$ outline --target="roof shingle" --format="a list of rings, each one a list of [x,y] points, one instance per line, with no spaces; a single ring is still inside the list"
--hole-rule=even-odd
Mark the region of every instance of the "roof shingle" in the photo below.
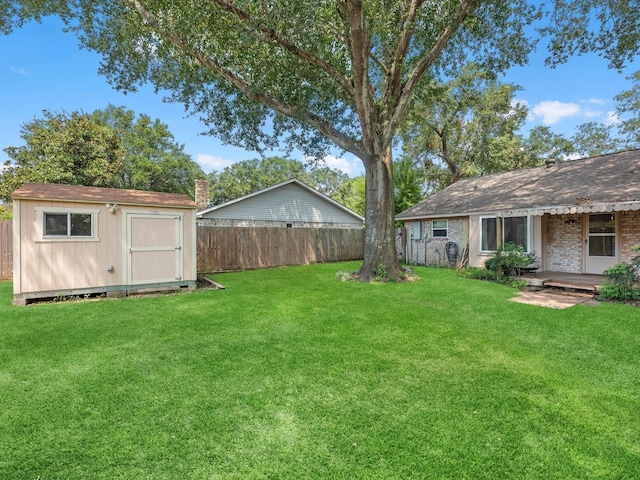
[[[640,201],[640,150],[633,150],[606,155],[562,162],[549,167],[541,166],[471,178],[464,178],[396,216],[397,220],[405,220],[433,216],[453,216],[490,213],[500,211],[555,206],[577,206],[587,204],[611,203]]]
[[[27,183],[12,193],[14,199],[54,200],[93,203],[116,203],[122,205],[139,205],[165,207],[195,208],[195,203],[187,195],[181,194],[110,188],[57,184],[35,183]]]

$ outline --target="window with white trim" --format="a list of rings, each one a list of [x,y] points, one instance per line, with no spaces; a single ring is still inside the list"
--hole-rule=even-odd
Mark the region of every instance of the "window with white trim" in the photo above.
[[[448,237],[448,220],[432,220],[432,237],[437,238]]]
[[[41,241],[52,241],[65,240],[70,241],[97,240],[97,209],[80,209],[45,207],[36,207],[38,231]]]
[[[529,251],[529,217],[525,216],[519,216],[515,217],[505,217],[501,218],[493,217],[481,217],[481,251],[486,252],[491,252],[496,250],[498,246],[510,242],[523,247],[525,251]],[[502,237],[499,244],[497,237],[497,221],[501,222]]]

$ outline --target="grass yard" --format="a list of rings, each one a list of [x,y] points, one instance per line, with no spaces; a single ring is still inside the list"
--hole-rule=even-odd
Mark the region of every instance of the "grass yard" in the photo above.
[[[11,306],[11,283],[0,283],[0,479],[96,479],[631,479],[640,477],[640,309],[622,305],[577,306],[559,311],[507,301],[515,291],[500,285],[460,278],[451,270],[415,268],[423,280],[412,284],[361,284],[336,282],[336,271],[357,269],[356,263],[293,267],[213,276],[228,289],[152,298]]]

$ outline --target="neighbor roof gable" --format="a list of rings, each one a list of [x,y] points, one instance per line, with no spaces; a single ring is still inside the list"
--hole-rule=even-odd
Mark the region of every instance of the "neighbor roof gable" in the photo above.
[[[294,185],[299,187],[321,201],[326,202],[335,208],[347,214],[360,222],[364,222],[364,218],[351,210],[299,180],[294,178],[264,189],[205,209],[197,213],[197,218],[202,218],[208,213],[223,209],[269,193],[290,185]]]

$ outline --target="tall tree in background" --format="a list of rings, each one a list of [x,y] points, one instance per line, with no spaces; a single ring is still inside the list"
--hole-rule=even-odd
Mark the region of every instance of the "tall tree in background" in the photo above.
[[[605,125],[604,123],[592,122],[588,122],[578,126],[575,133],[571,137],[569,141],[572,143],[572,149],[578,157],[588,157],[602,155],[609,153],[613,153],[624,149],[624,145],[622,140],[616,136],[616,126],[612,124]]]
[[[424,170],[421,165],[416,165],[416,162],[408,156],[405,156],[394,163],[395,203],[396,214],[401,212],[418,203],[425,198],[425,191],[424,186],[426,178]]]
[[[577,127],[577,131],[570,139],[573,145],[573,151],[580,156],[594,156],[617,152],[622,150],[640,148],[640,71],[635,73],[628,79],[632,81],[632,87],[615,96],[616,110],[609,123],[588,122]]]
[[[265,159],[255,159],[238,162],[225,168],[220,172],[213,172],[209,174],[210,190],[210,199],[213,204],[218,204],[264,189],[293,178],[300,180],[324,194],[341,203],[341,187],[348,180],[348,176],[343,172],[323,166],[313,165],[307,166],[300,161],[278,157],[270,157]]]
[[[425,88],[415,94],[412,101],[413,105],[400,129],[400,137],[402,141],[403,157],[424,165],[426,177],[437,190],[457,181],[463,176],[474,176],[527,166],[529,158],[522,155],[521,140],[517,133],[524,123],[528,112],[525,106],[513,103],[517,87],[497,82],[492,74],[480,69],[475,65],[466,65],[459,76],[445,83],[433,81]]]
[[[9,147],[5,149],[9,158],[0,177],[0,194],[5,201],[10,201],[12,192],[28,181],[111,187],[116,185],[118,174],[122,167],[124,159],[124,150],[117,132],[92,120],[89,115],[77,112],[69,114],[44,111],[43,117],[24,124],[21,129],[21,137],[26,144],[19,147]]]
[[[59,113],[43,112],[43,117],[24,124],[20,133],[25,145],[4,149],[9,158],[0,177],[0,197],[10,202],[12,192],[28,181],[148,190],[189,194],[193,197],[196,178],[203,178],[204,174],[198,165],[177,144],[165,125],[158,120],[153,121],[146,115],[135,116],[133,112],[120,107],[109,106],[104,110],[97,110],[91,114],[79,112]]]
[[[257,151],[275,148],[281,140],[289,148],[299,147],[309,156],[322,158],[332,143],[362,159],[366,177],[366,225],[364,261],[359,273],[362,281],[374,278],[374,270],[382,264],[391,278],[403,275],[395,252],[392,144],[398,128],[409,108],[412,95],[428,83],[423,80],[455,78],[461,66],[472,61],[488,72],[501,72],[513,64],[525,62],[533,46],[524,30],[536,16],[540,2],[464,0],[366,0],[213,0],[204,4],[185,0],[85,0],[59,1],[27,0],[4,2],[0,14],[0,31],[10,32],[13,25],[51,13],[60,15],[79,34],[84,46],[105,55],[101,70],[117,88],[129,90],[149,81],[203,119],[211,133],[230,143]],[[578,0],[550,3],[555,61],[561,61],[577,49],[603,49],[612,62],[633,58],[638,52],[637,31],[638,6],[634,0],[611,2]],[[612,21],[619,29],[607,28]]]
[[[618,128],[620,135],[624,136],[624,141],[627,147],[632,148],[640,148],[640,71],[637,71],[628,78],[632,81],[632,87],[628,90],[622,92],[615,97],[617,104],[617,109],[619,114],[627,117],[620,124]]]
[[[562,161],[575,153],[575,147],[571,140],[567,139],[564,135],[555,133],[548,126],[537,126],[529,131],[528,136],[523,138],[523,144],[522,155],[526,157],[526,162],[531,165],[542,164],[548,160]]]
[[[366,197],[365,190],[365,177],[363,175],[352,178],[350,178],[341,186],[339,196],[339,202],[353,211],[363,216],[365,215],[365,201]]]
[[[184,150],[184,145],[178,143],[165,124],[159,119],[152,120],[147,114],[136,115],[133,111],[120,107],[108,105],[106,109],[93,112],[90,117],[99,125],[110,127],[119,136],[124,153],[123,164],[119,171],[115,185],[119,188],[184,193],[194,197],[195,179],[205,177],[200,167]]]

